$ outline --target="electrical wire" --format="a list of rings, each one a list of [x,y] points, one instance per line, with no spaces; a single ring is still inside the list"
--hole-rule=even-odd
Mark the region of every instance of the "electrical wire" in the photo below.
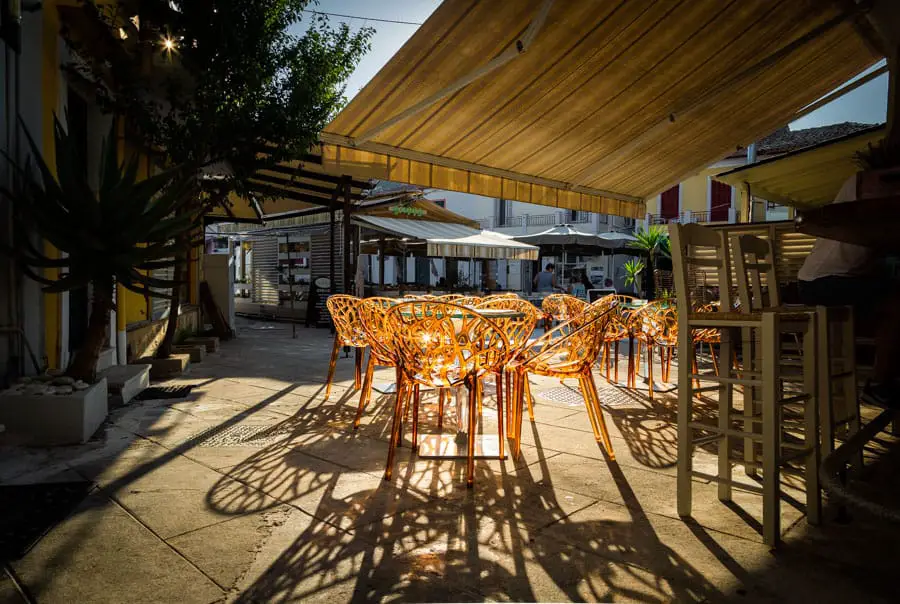
[[[313,14],[352,19],[357,19],[361,20],[397,24],[414,25],[419,26],[424,24],[422,23],[378,18],[357,16],[319,11],[304,9],[302,12]]]

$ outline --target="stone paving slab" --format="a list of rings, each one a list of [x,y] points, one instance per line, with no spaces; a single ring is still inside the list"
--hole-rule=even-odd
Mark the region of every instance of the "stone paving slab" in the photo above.
[[[37,602],[146,603],[166,602],[209,603],[221,597],[224,591],[186,559],[115,504],[99,494],[91,496],[67,519],[42,539],[23,560],[13,563],[14,570]]]
[[[803,485],[786,476],[782,523],[785,544],[774,553],[760,542],[761,497],[735,491],[733,506],[718,502],[716,486],[695,480],[693,520],[679,519],[675,507],[675,401],[671,393],[648,399],[597,380],[618,461],[612,464],[594,439],[583,404],[568,397],[542,398],[541,393],[562,387],[556,379],[532,378],[536,423],[524,418],[522,455],[516,460],[477,460],[475,489],[465,488],[465,461],[416,459],[407,426],[390,483],[382,480],[394,398],[377,394],[363,414],[359,431],[351,429],[358,402],[351,359],[340,359],[330,400],[323,399],[331,337],[325,330],[302,330],[294,341],[287,330],[247,330],[187,375],[164,384],[196,386],[187,399],[137,402],[113,413],[107,426],[93,441],[74,447],[26,450],[0,438],[0,484],[40,482],[76,476],[92,479],[100,489],[13,567],[40,602],[166,601],[181,602],[357,601],[610,600],[669,601],[890,601],[898,528],[857,515],[852,524],[808,527],[802,513]],[[489,385],[480,429],[494,434],[498,415]],[[436,430],[436,402],[426,395],[420,415],[422,432]],[[715,470],[715,448],[696,453],[696,468]],[[448,404],[443,428],[455,430],[456,412]],[[393,370],[381,369],[376,379],[393,381]],[[868,458],[878,460],[884,451],[872,449]],[[0,581],[0,598],[10,590]],[[737,480],[752,481],[737,469]]]

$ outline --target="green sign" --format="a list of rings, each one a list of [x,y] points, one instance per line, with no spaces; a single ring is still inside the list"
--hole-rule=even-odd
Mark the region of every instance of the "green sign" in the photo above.
[[[392,214],[400,216],[408,216],[421,217],[427,215],[427,210],[406,204],[399,204],[389,208]]]

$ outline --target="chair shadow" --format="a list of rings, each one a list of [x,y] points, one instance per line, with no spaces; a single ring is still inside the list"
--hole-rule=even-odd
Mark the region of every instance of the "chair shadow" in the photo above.
[[[685,560],[659,540],[615,462],[609,463],[630,513],[631,521],[572,520],[559,501],[544,458],[530,466],[513,462],[476,462],[476,486],[471,490],[464,489],[465,463],[414,459],[407,448],[398,456],[394,480],[353,490],[345,487],[361,475],[369,486],[382,469],[383,457],[364,457],[350,470],[325,462],[358,445],[386,450],[386,430],[375,425],[389,423],[394,396],[380,396],[370,405],[367,431],[335,430],[332,424],[350,411],[330,410],[316,417],[292,418],[283,423],[284,436],[231,469],[208,493],[207,502],[214,509],[225,514],[246,514],[293,502],[314,517],[274,561],[239,594],[237,602],[286,602],[318,597],[337,597],[356,602],[389,599],[424,601],[478,601],[497,598],[530,601],[552,598],[606,600],[623,598],[649,600],[716,598],[722,594]],[[316,447],[314,457],[303,452],[310,445]],[[536,445],[541,446],[536,426],[532,426]],[[435,421],[426,412],[424,423]]]

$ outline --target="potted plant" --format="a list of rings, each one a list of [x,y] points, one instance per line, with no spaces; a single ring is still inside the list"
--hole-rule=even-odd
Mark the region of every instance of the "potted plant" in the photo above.
[[[629,259],[623,266],[626,276],[624,282],[626,286],[632,286],[636,294],[640,295],[638,281],[640,275],[646,266],[643,261],[635,259]]]
[[[106,416],[106,382],[97,378],[97,360],[106,339],[106,330],[114,304],[113,294],[116,283],[143,295],[162,296],[155,290],[176,287],[177,282],[150,277],[148,273],[154,269],[172,266],[182,252],[172,241],[197,225],[197,215],[177,212],[193,182],[186,171],[178,168],[138,181],[138,157],[133,157],[126,163],[118,163],[114,125],[103,146],[98,191],[91,190],[77,141],[54,119],[55,176],[26,129],[25,133],[32,155],[24,168],[14,166],[19,186],[14,190],[0,190],[12,203],[15,232],[12,247],[4,250],[13,255],[24,274],[44,285],[43,291],[56,294],[89,285],[92,296],[88,326],[83,345],[75,354],[64,375],[49,383],[39,379],[36,383],[18,385],[13,394],[34,398],[28,404],[5,397],[0,416],[8,428],[21,427],[54,433],[50,440],[72,440],[71,435],[79,432],[85,440]],[[57,257],[46,254],[30,239],[36,233],[62,253]],[[82,424],[59,426],[54,423],[69,421]],[[32,167],[36,167],[39,178],[34,178]],[[70,402],[74,407],[66,411],[63,407]],[[55,268],[55,274],[43,271]]]
[[[666,228],[656,225],[652,225],[646,230],[639,230],[634,235],[636,240],[631,242],[630,246],[641,251],[647,256],[648,264],[650,268],[650,294],[652,295],[657,289],[658,285],[655,281],[655,272],[659,258],[671,256],[669,236]]]

